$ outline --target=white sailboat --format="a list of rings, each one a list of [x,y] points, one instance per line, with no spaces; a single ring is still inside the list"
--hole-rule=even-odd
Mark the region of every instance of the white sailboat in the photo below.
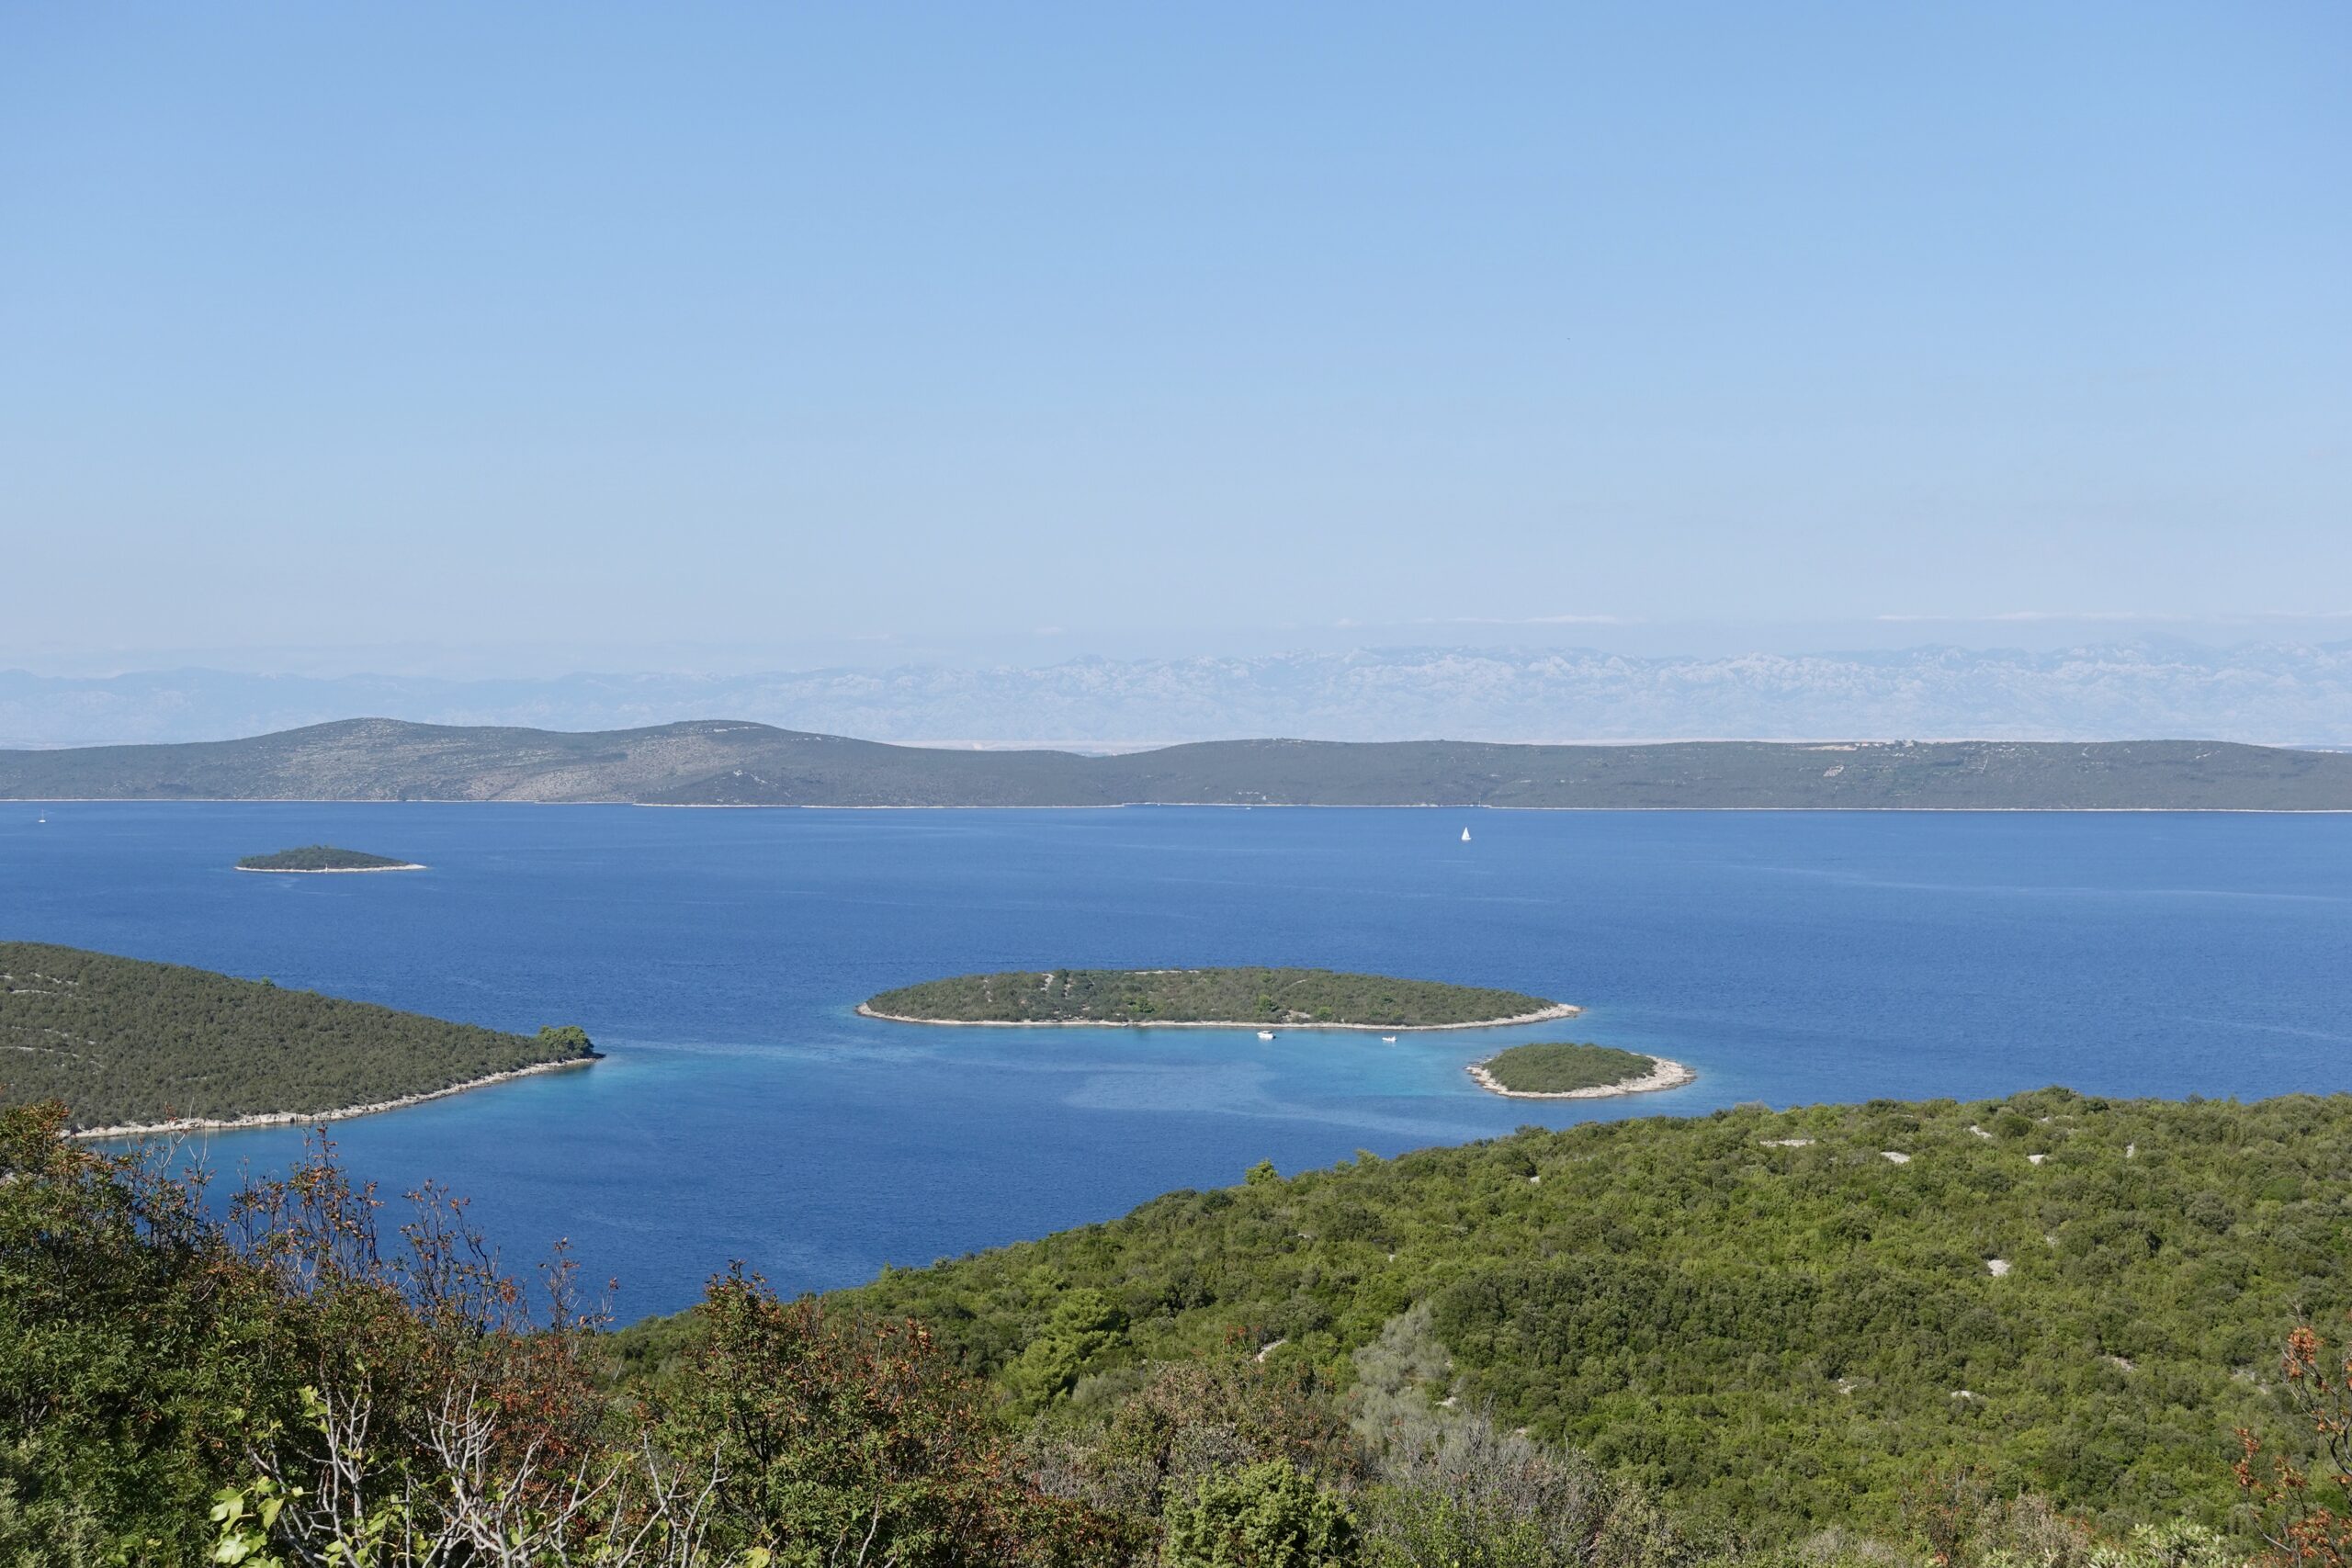
[[[1461,836],[1461,841],[1466,843],[1472,841],[1472,836],[1469,829],[1465,827],[1463,830]]]

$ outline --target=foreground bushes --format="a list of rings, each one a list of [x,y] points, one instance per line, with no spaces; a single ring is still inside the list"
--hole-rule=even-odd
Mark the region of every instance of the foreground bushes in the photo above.
[[[1398,1312],[1347,1361],[1269,1356],[1246,1334],[1188,1358],[1080,1369],[1126,1329],[1114,1301],[1074,1295],[1046,1321],[1057,1348],[1007,1390],[977,1381],[921,1323],[816,1300],[783,1301],[740,1270],[717,1278],[686,1325],[616,1341],[580,1299],[574,1269],[560,1252],[528,1280],[505,1273],[447,1193],[412,1192],[395,1225],[373,1191],[352,1184],[324,1144],[286,1177],[250,1184],[220,1206],[156,1160],[96,1153],[61,1138],[64,1112],[52,1105],[0,1111],[0,1568],[111,1563],[339,1564],[341,1568],[586,1566],[1069,1568],[2232,1568],[2256,1551],[2313,1568],[2345,1568],[2352,1540],[2341,1474],[2352,1451],[2352,1364],[2308,1329],[2290,1341],[2284,1384],[2299,1423],[2244,1437],[2242,1534],[2172,1520],[2108,1540],[1984,1467],[1916,1469],[1896,1526],[1865,1539],[1832,1531],[1758,1547],[1736,1523],[1677,1521],[1634,1465],[1609,1466],[1496,1420],[1442,1339],[1449,1302]]]

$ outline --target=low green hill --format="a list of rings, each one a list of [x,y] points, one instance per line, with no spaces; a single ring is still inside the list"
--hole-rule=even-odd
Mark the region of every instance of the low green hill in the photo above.
[[[1543,1013],[1557,1005],[1520,992],[1316,969],[1241,967],[1130,971],[1080,970],[1011,972],[957,976],[887,991],[867,1000],[866,1010],[893,1018],[956,1022],[1145,1024],[1246,1022],[1303,1027],[1335,1026],[1419,1028],[1471,1024]]]
[[[236,863],[236,869],[252,872],[345,872],[419,869],[411,863],[389,857],[320,844],[243,857]]]
[[[544,1029],[533,1038],[183,967],[43,944],[0,942],[0,1105],[55,1099],[68,1103],[75,1129],[284,1113],[316,1115],[455,1088],[481,1078],[542,1065],[592,1059],[597,1053],[579,1028]]]
[[[1133,1363],[1213,1354],[1234,1339],[1351,1377],[1355,1352],[1444,1368],[1429,1391],[1585,1450],[1610,1470],[1650,1483],[1690,1517],[1733,1523],[1750,1539],[1791,1539],[1829,1524],[1896,1531],[1931,1477],[1968,1475],[1996,1496],[2032,1490],[2114,1527],[2187,1517],[2222,1523],[2232,1500],[2232,1429],[2278,1427],[2277,1349],[2298,1316],[2339,1325],[2352,1302],[2352,1097],[2293,1097],[2253,1104],[2100,1100],[2053,1089],[1989,1102],[1867,1105],[1593,1123],[1278,1179],[1265,1167],[1233,1189],[1169,1193],[1123,1219],[914,1271],[890,1271],[850,1300],[924,1319],[976,1369],[1043,1411],[1119,1385]]]

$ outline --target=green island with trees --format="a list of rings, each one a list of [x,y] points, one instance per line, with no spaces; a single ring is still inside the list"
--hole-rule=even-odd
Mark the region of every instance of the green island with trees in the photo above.
[[[598,1055],[579,1027],[545,1028],[530,1037],[214,973],[46,944],[0,942],[0,1105],[55,1099],[71,1106],[71,1130],[335,1117],[436,1095],[518,1073],[586,1063]]]
[[[234,868],[240,871],[275,873],[330,873],[407,871],[426,869],[420,864],[383,856],[322,844],[316,844],[241,858]]]
[[[857,1010],[867,1016],[925,1023],[1031,1025],[1279,1025],[1296,1028],[1415,1029],[1460,1028],[1569,1016],[1577,1009],[1513,991],[1308,968],[1227,967],[1134,970],[1067,969],[967,975],[884,991]]]
[[[691,1312],[615,1333],[583,1307],[561,1247],[529,1291],[435,1188],[402,1222],[341,1170],[330,1147],[219,1202],[164,1162],[70,1142],[56,1102],[0,1112],[0,1562],[617,1565],[1188,1568],[2348,1568],[2346,1240],[2352,1219],[2352,1097],[2293,1097],[2251,1104],[2099,1100],[2053,1089],[1973,1104],[1894,1102],[1595,1123],[1283,1177],[1262,1163],[1233,1188],[1170,1193],[1124,1218],[820,1296],[784,1301],[740,1267],[717,1275]]]
[[[1570,1094],[1611,1088],[1644,1079],[1659,1067],[1658,1058],[1596,1044],[1544,1042],[1513,1045],[1476,1065],[1481,1082],[1504,1092],[1531,1095]]]

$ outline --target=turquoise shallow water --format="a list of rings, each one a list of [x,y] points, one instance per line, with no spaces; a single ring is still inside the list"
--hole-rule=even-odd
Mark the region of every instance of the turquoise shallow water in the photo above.
[[[1598,1116],[1700,1113],[1728,1103],[1990,1095],[2058,1081],[2102,1094],[2243,1096],[2352,1088],[2352,817],[1576,813],[1141,809],[1093,812],[831,812],[434,806],[0,805],[0,932],[226,970],[507,1028],[582,1022],[612,1055],[601,1065],[339,1125],[334,1134],[355,1167],[395,1190],[432,1177],[474,1197],[476,1216],[519,1258],[568,1235],[594,1277],[616,1276],[621,1316],[678,1307],[737,1257],[787,1288],[819,1287],[1117,1213],[1168,1188],[1229,1183],[1261,1157],[1287,1169]],[[1529,990],[1588,1007],[1571,1025],[1401,1037],[1297,1032],[930,1030],[857,1019],[854,1003],[884,987],[969,969],[1255,962],[1366,969]],[[1702,1080],[1670,1094],[1571,1104],[1506,1100],[1477,1091],[1462,1067],[1506,1043],[1566,1033],[1687,1061]],[[425,861],[429,872],[376,876],[259,877],[229,870],[238,855],[318,840]],[[215,1165],[278,1162],[300,1139],[271,1130],[211,1138]]]

